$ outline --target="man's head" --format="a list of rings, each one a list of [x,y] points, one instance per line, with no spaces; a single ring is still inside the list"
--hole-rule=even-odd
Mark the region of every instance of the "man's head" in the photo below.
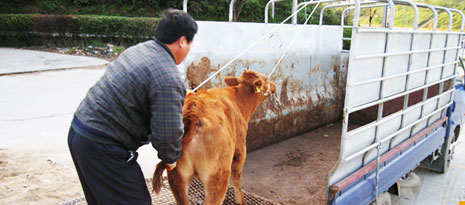
[[[155,37],[169,48],[173,54],[176,60],[176,64],[180,64],[185,58],[190,50],[191,45],[193,41],[194,36],[197,31],[197,24],[193,18],[187,13],[179,10],[173,9],[169,9],[165,11],[163,18],[160,21],[158,25],[155,33]]]

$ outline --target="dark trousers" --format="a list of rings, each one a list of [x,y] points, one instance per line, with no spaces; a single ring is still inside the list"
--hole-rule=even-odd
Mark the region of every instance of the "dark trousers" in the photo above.
[[[151,199],[143,174],[139,165],[136,161],[137,157],[137,152],[133,151],[134,157],[128,161],[131,155],[128,151],[121,147],[115,145],[101,144],[93,141],[81,136],[71,128],[68,137],[68,145],[88,204],[151,204]]]

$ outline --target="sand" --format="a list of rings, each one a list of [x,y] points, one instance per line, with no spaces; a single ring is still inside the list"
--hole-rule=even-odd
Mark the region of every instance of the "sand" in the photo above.
[[[57,204],[83,196],[77,174],[71,161],[58,161],[46,153],[28,152],[15,151],[8,149],[0,149],[0,192],[1,204]]]

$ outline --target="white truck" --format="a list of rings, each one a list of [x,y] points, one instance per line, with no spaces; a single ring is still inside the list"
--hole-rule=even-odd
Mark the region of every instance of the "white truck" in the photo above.
[[[416,167],[420,165],[442,173],[447,171],[453,153],[453,149],[462,125],[464,109],[463,84],[456,84],[464,24],[464,14],[459,10],[401,0],[342,1],[330,0],[317,0],[299,3],[293,0],[293,14],[313,10],[309,6],[318,7],[321,11],[318,25],[299,24],[294,16],[291,24],[278,24],[268,23],[268,8],[281,0],[270,0],[265,9],[265,23],[212,22],[200,21],[194,45],[185,63],[186,79],[192,90],[211,75],[215,76],[201,88],[220,87],[225,86],[221,81],[227,76],[238,76],[246,68],[269,74],[277,86],[277,93],[262,104],[251,120],[247,139],[249,154],[244,171],[244,190],[282,204],[367,204],[374,201],[381,202],[380,197]],[[383,20],[382,26],[369,27],[360,23],[362,10],[379,8],[378,14]],[[414,13],[409,28],[399,28],[394,24],[398,7],[409,7]],[[325,12],[332,9],[341,11],[341,25],[325,25]],[[449,16],[448,26],[446,31],[437,30],[439,11]],[[318,133],[318,127],[324,127],[325,131],[337,130],[336,143],[327,143],[331,134]],[[431,15],[431,27],[425,29],[418,26],[420,19]],[[453,28],[454,13],[462,20],[458,29]],[[351,36],[344,36],[344,30],[351,30]],[[324,171],[316,172],[322,166],[330,167]],[[350,48],[343,47],[343,42],[350,43]],[[230,15],[231,20],[234,1],[232,0]],[[328,160],[329,153],[333,153],[334,159]],[[288,161],[279,159],[280,156],[287,157]],[[184,11],[188,8],[185,0]],[[220,68],[224,70],[215,75]],[[293,138],[301,135],[300,140]]]

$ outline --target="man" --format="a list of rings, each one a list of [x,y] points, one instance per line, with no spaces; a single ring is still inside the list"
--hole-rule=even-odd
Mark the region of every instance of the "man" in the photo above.
[[[150,142],[158,152],[158,157],[170,167],[174,168],[181,152],[181,143],[183,135],[182,111],[186,90],[180,73],[176,66],[182,63],[189,51],[197,30],[197,25],[194,19],[188,14],[182,11],[170,9],[166,11],[159,23],[153,40],[141,43],[127,49],[112,63],[108,67],[105,73],[89,91],[75,113],[68,138],[68,145],[88,204],[151,204],[151,198],[147,188],[143,174],[139,165],[136,161],[138,154],[136,150],[141,146]]]

